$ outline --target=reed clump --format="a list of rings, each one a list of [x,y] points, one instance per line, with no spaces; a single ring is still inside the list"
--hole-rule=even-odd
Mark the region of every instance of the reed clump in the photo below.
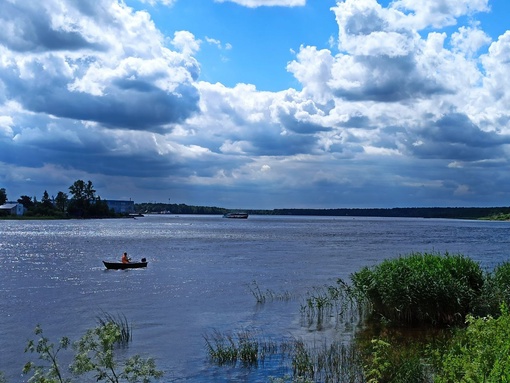
[[[371,307],[374,314],[392,323],[399,325],[457,325],[463,323],[465,316],[476,308],[476,303],[481,295],[485,280],[484,273],[478,263],[462,255],[419,253],[413,253],[408,256],[384,261],[373,267],[365,267],[351,276],[354,288],[359,292],[358,296],[366,300]]]
[[[262,304],[266,302],[277,301],[290,301],[293,297],[291,293],[287,291],[281,292],[277,292],[269,289],[261,290],[257,282],[252,280],[252,283],[248,285],[249,290],[256,300],[258,304]]]
[[[294,379],[315,382],[320,382],[329,383],[338,382],[361,383],[365,382],[363,369],[361,355],[352,344],[347,344],[340,341],[327,342],[326,340],[320,343],[308,344],[301,340],[294,340],[292,351],[292,375]]]
[[[257,367],[271,357],[288,367],[291,373],[292,382],[343,382],[360,383],[364,382],[361,354],[357,352],[352,344],[339,341],[327,342],[327,341],[309,344],[301,339],[290,338],[279,342],[257,338],[251,331],[241,331],[235,334],[215,332],[204,337],[209,353],[210,359],[219,366],[229,364],[234,365],[239,362],[246,367]],[[280,382],[285,380],[281,377]]]
[[[205,340],[210,359],[215,363],[219,365],[232,364],[240,363],[245,366],[258,366],[258,364],[264,362],[267,356],[276,355],[278,352],[278,346],[274,341],[260,339],[252,332],[248,330],[243,330],[235,333],[223,333],[216,331],[210,334],[204,335]]]
[[[300,308],[301,314],[302,324],[310,328],[314,326],[319,332],[329,326],[337,328],[341,325],[347,326],[359,323],[360,319],[363,318],[366,312],[366,302],[362,299],[358,299],[357,291],[355,290],[341,279],[337,279],[336,284],[332,285],[313,288],[309,291]]]

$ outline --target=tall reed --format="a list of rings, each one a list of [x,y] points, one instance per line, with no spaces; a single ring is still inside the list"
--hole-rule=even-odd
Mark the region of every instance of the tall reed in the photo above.
[[[232,364],[239,362],[246,366],[256,366],[264,361],[266,357],[278,354],[278,346],[274,341],[257,338],[254,333],[248,330],[244,330],[234,333],[222,333],[216,330],[211,334],[204,335],[207,349],[211,360],[219,365]]]
[[[358,297],[355,290],[341,279],[337,279],[336,285],[317,287],[309,291],[304,301],[301,305],[301,318],[303,324],[310,328],[315,326],[316,330],[322,330],[329,325],[337,328],[341,325],[346,326],[356,324],[363,318],[366,312],[366,302]]]
[[[289,372],[293,382],[342,382],[359,383],[363,382],[363,369],[360,356],[352,344],[347,344],[339,341],[315,343],[311,345],[300,339],[291,338],[279,341],[265,340],[258,338],[248,331],[241,331],[235,334],[227,333],[221,333],[216,331],[212,334],[204,336],[209,354],[212,361],[219,365],[231,364],[235,365],[239,362],[244,366],[256,367],[263,363],[269,357],[275,357]]]
[[[354,288],[370,303],[375,314],[395,324],[420,324],[449,325],[462,323],[466,315],[472,311],[482,291],[484,280],[484,274],[478,263],[461,255],[418,253],[413,253],[408,256],[384,261],[372,268],[365,267],[351,276]]]
[[[316,382],[321,382],[328,383],[339,382],[360,383],[364,382],[364,374],[361,357],[359,353],[352,344],[346,344],[340,341],[315,343],[310,345],[301,340],[295,340],[292,352],[292,374],[293,378],[299,378]]]
[[[125,315],[121,314],[116,315],[103,311],[102,311],[100,315],[96,316],[96,320],[99,325],[103,327],[107,324],[111,323],[117,326],[120,332],[120,337],[118,343],[121,346],[127,346],[132,339],[132,335],[131,326],[128,321]]]
[[[249,290],[255,298],[257,302],[261,304],[267,301],[290,301],[293,297],[290,292],[286,291],[279,293],[269,289],[262,291],[256,281],[252,281],[252,283],[248,285]]]

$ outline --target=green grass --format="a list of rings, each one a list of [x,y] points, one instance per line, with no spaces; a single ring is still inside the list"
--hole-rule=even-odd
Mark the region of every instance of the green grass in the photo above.
[[[363,268],[351,275],[351,286],[340,279],[335,285],[313,288],[306,294],[301,305],[301,323],[304,328],[319,335],[325,330],[344,334],[348,338],[340,343],[325,336],[323,341],[310,342],[298,339],[265,341],[248,332],[241,332],[233,335],[216,333],[206,338],[211,360],[218,364],[241,362],[245,365],[258,366],[270,355],[276,355],[287,371],[286,376],[269,379],[274,383],[348,382],[353,383],[403,383],[510,382],[510,316],[507,309],[499,309],[510,305],[510,262],[504,262],[489,272],[482,270],[478,263],[460,254],[412,253],[406,256],[385,260],[375,266]],[[271,293],[261,291],[255,282],[250,290],[260,304],[273,297]]]
[[[341,279],[338,279],[336,285],[317,287],[310,290],[300,307],[302,324],[309,328],[314,328],[319,331],[329,327],[334,327],[338,328],[342,325],[352,325],[358,323],[363,316],[366,310],[366,306],[364,301],[356,296],[356,291]]]
[[[256,366],[265,360],[269,356],[278,354],[278,345],[273,341],[257,338],[253,332],[246,330],[233,333],[223,333],[216,331],[210,334],[204,336],[209,356],[212,361],[218,365],[233,364],[239,362],[246,366]]]
[[[373,267],[365,267],[351,276],[354,287],[372,308],[373,314],[397,325],[437,325],[442,326],[459,324],[463,323],[465,316],[473,310],[480,295],[485,281],[484,273],[478,263],[461,255],[418,253],[414,253],[408,256],[384,261]]]
[[[235,333],[221,333],[216,331],[211,334],[204,336],[211,361],[219,365],[235,365],[239,363],[244,366],[255,367],[261,365],[269,358],[274,356],[292,371],[292,381],[307,382],[362,382],[363,370],[359,354],[352,345],[338,341],[328,342],[318,342],[311,345],[300,339],[292,339],[277,341],[259,339],[251,331],[242,331]]]

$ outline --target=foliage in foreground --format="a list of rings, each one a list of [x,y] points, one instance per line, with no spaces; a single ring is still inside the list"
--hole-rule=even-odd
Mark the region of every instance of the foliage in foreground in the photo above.
[[[502,305],[501,314],[498,318],[486,317],[476,318],[470,315],[467,319],[467,328],[457,332],[444,356],[441,370],[436,380],[437,383],[467,383],[476,382],[493,383],[510,382],[510,314],[506,305]]]
[[[28,383],[69,383],[73,381],[70,377],[66,377],[66,373],[59,364],[59,354],[73,345],[75,353],[70,369],[75,376],[93,376],[96,382],[119,383],[123,382],[134,383],[148,383],[153,379],[162,377],[162,372],[156,369],[155,361],[151,358],[144,359],[139,355],[133,356],[124,361],[120,361],[116,356],[116,350],[122,339],[121,327],[116,322],[107,322],[87,331],[80,340],[72,344],[69,338],[63,336],[57,345],[44,336],[42,327],[36,326],[35,333],[38,339],[29,341],[25,351],[37,354],[40,364],[29,362],[24,366],[23,373],[31,375]]]

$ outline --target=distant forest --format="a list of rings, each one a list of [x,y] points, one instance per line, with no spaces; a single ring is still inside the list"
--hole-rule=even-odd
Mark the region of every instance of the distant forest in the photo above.
[[[282,215],[305,216],[341,216],[364,217],[395,217],[428,218],[471,219],[495,219],[506,220],[510,219],[510,207],[432,207],[410,208],[347,208],[325,209],[282,209],[264,210],[242,209],[227,209],[218,207],[194,206],[183,204],[143,203],[141,204],[135,204],[135,212],[142,214],[211,214],[221,215],[231,211],[243,211],[253,215]]]

